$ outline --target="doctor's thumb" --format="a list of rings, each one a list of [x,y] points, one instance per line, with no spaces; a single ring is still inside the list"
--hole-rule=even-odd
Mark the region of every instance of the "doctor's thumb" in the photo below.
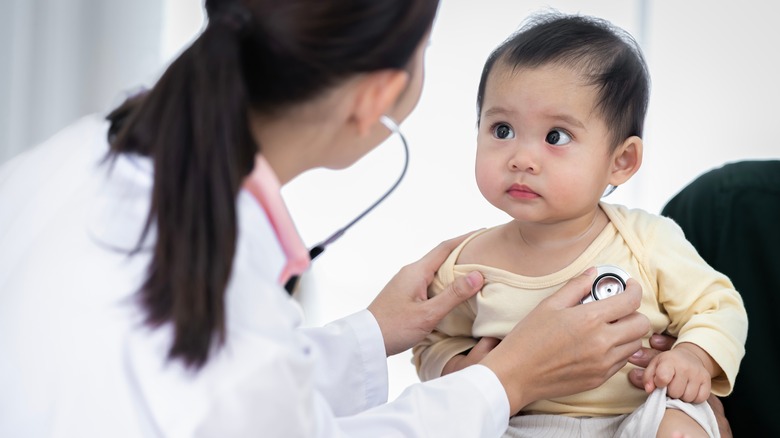
[[[475,295],[484,286],[484,279],[481,273],[477,271],[471,271],[468,275],[459,277],[445,288],[441,293],[428,300],[428,305],[433,306],[433,317],[438,321],[458,305]]]
[[[587,294],[596,276],[597,271],[594,267],[590,267],[581,274],[571,279],[560,289],[546,299],[552,304],[554,308],[563,308],[572,307],[578,304]]]

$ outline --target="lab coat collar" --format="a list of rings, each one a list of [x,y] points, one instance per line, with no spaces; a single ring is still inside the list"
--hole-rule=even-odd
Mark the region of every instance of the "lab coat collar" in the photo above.
[[[281,195],[281,185],[276,175],[265,158],[261,154],[257,154],[253,171],[246,179],[244,183],[244,189],[250,193],[260,205],[265,212],[286,257],[286,264],[283,268],[278,279],[280,285],[284,284],[294,275],[300,275],[309,267],[311,260],[308,251],[296,229]]]

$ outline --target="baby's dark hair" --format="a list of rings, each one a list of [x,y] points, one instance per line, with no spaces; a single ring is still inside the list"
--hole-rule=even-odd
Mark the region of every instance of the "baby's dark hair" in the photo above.
[[[577,15],[568,15],[557,12],[545,12],[532,17],[515,33],[491,53],[484,66],[478,90],[477,103],[477,116],[479,125],[487,78],[497,62],[515,70],[523,68],[535,68],[550,64],[555,64],[573,68],[581,72],[586,84],[594,86],[598,89],[598,101],[596,105],[612,134],[611,151],[629,136],[642,136],[649,95],[650,80],[648,70],[640,48],[632,36],[625,31],[602,19]]]

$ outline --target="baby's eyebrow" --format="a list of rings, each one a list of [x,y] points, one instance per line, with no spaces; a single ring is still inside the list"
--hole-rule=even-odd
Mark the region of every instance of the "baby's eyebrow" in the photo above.
[[[560,113],[562,114],[552,114],[548,117],[555,120],[561,120],[567,123],[578,127],[586,130],[585,124],[575,117],[568,114]]]
[[[489,117],[497,115],[504,115],[513,114],[515,111],[507,109],[503,107],[492,107],[488,109],[487,109],[484,114],[485,117]]]
[[[544,116],[552,120],[561,120],[572,125],[586,130],[585,124],[576,117],[566,113],[551,113],[551,114]],[[485,110],[484,117],[501,116],[514,115],[516,111],[500,106],[494,106],[496,107],[491,107]]]

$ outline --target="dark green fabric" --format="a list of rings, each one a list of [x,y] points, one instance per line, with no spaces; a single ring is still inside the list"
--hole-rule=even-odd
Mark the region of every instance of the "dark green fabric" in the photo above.
[[[700,176],[669,201],[662,211],[662,215],[670,217],[680,225],[688,239],[710,265],[730,278],[743,298],[748,315],[749,325],[745,357],[742,362],[733,393],[722,400],[735,437],[764,436],[780,437],[780,191],[780,161],[746,161],[727,164]]]

